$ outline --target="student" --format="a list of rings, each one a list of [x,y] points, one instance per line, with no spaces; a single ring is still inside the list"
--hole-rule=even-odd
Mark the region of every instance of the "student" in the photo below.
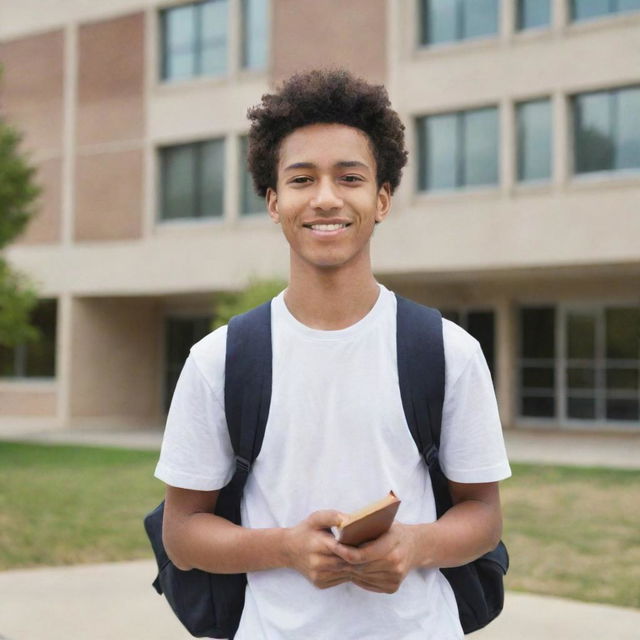
[[[456,505],[437,521],[429,475],[406,424],[399,392],[395,344],[396,297],[373,277],[369,248],[375,225],[387,219],[406,158],[403,126],[383,90],[341,71],[316,71],[295,76],[250,111],[249,164],[258,194],[265,196],[269,215],[282,229],[290,250],[290,277],[287,289],[272,301],[273,385],[271,406],[262,449],[246,484],[240,527],[211,513],[219,491],[231,478],[235,464],[224,415],[224,371],[226,327],[215,330],[192,347],[173,396],[156,476],[167,484],[163,541],[172,560],[181,569],[197,568],[216,573],[248,573],[245,604],[236,639],[459,639],[462,635],[454,594],[439,569],[464,564],[497,546],[502,526],[498,482],[510,475],[490,374],[478,342],[452,322],[443,321],[446,374],[440,459]],[[327,530],[346,514],[384,496],[391,488],[403,501],[391,530],[363,548],[343,547]]]

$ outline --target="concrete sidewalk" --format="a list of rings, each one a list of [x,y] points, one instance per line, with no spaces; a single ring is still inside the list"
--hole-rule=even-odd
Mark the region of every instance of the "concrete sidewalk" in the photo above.
[[[150,585],[155,576],[155,565],[152,560],[133,562],[0,572],[0,640],[86,640],[186,640],[191,637],[177,621],[163,597],[158,596]],[[503,614],[487,628],[469,636],[480,640],[637,640],[640,627],[640,611],[509,592]]]

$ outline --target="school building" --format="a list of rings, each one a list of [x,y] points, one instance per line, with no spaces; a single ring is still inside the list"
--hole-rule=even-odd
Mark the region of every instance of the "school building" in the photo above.
[[[480,340],[492,370],[504,428],[640,430],[640,0],[164,0],[56,1],[0,2],[0,114],[24,133],[24,143],[43,187],[39,214],[6,254],[12,265],[32,276],[43,298],[34,318],[45,336],[39,344],[0,349],[0,413],[3,420],[53,424],[62,427],[162,427],[173,387],[190,345],[209,331],[217,293],[242,288],[251,277],[287,277],[289,250],[253,192],[245,167],[247,108],[295,71],[338,65],[386,87],[406,126],[410,159],[390,217],[376,231],[372,246],[377,279],[400,293],[439,308]]]

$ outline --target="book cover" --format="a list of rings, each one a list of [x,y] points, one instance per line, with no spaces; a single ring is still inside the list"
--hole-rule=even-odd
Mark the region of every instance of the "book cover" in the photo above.
[[[345,517],[341,523],[334,530],[334,534],[339,542],[349,545],[356,546],[375,539],[387,531],[391,526],[401,502],[391,490],[387,496]]]

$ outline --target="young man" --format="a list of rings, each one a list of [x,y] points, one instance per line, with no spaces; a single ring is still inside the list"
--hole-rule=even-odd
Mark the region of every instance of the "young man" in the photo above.
[[[245,603],[237,639],[419,639],[452,640],[462,637],[454,594],[438,568],[461,565],[495,547],[502,531],[498,481],[510,476],[492,384],[479,344],[455,324],[443,321],[446,375],[440,459],[456,505],[437,521],[428,471],[407,428],[398,385],[395,335],[396,297],[373,278],[369,245],[375,225],[385,220],[406,159],[403,128],[382,87],[374,87],[343,72],[314,72],[293,77],[276,94],[263,96],[262,103],[251,110],[249,163],[258,192],[266,197],[270,218],[281,227],[291,250],[289,287],[272,301],[273,384],[271,406],[262,449],[251,471],[244,495],[241,527],[212,514],[219,490],[229,481],[235,465],[223,408],[226,327],[216,330],[192,347],[173,397],[156,476],[167,484],[164,532],[165,547],[176,566],[220,573],[248,573]],[[381,537],[359,549],[340,545],[327,530],[348,513],[384,496],[391,489],[403,500],[395,524]]]

